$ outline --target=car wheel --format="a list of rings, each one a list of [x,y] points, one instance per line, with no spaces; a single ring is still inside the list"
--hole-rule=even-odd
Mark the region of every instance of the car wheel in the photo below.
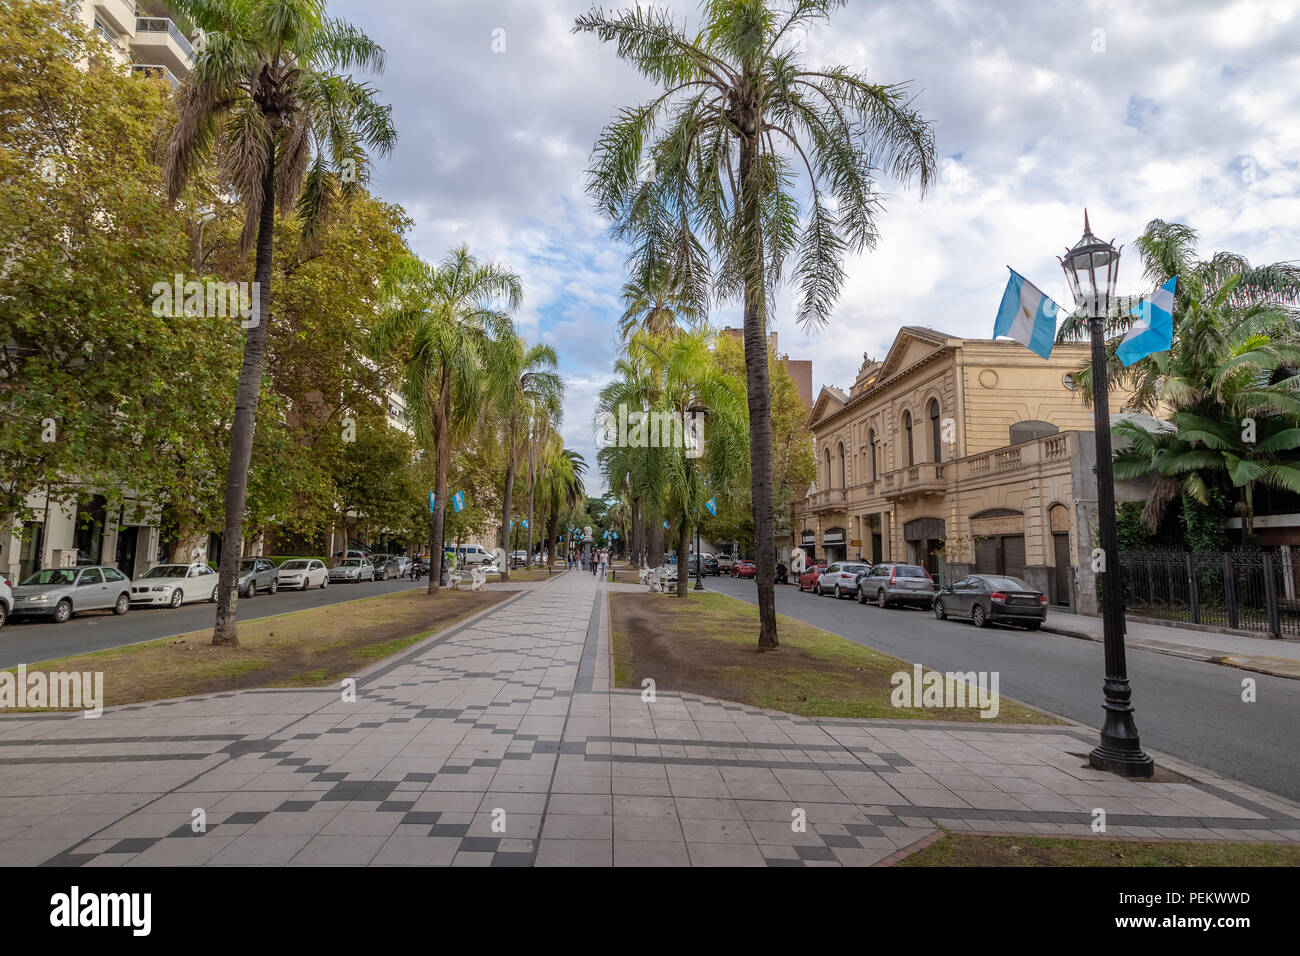
[[[888,607],[888,603],[884,589],[879,589],[877,595],[877,606],[883,609]]]
[[[329,583],[329,579],[326,575],[322,580],[320,587],[322,589],[326,589]]]
[[[859,587],[857,597],[858,602],[864,605],[867,603],[867,599],[865,591],[862,587]]]
[[[219,598],[219,586],[214,586],[209,599],[211,603],[216,603]]]
[[[836,600],[842,599],[843,593],[841,587],[837,584],[834,589],[834,596]]]
[[[119,616],[127,613],[130,607],[130,601],[129,594],[123,593],[118,598],[113,608],[113,613]]]
[[[248,600],[256,596],[256,585],[250,582],[248,588],[240,595]]]
[[[947,614],[941,599],[935,599],[933,606],[933,612],[937,620],[946,620]]]
[[[1036,622],[1031,622],[1025,625],[1028,630],[1032,631],[1036,631],[1040,629],[1042,625],[1042,622],[1034,621]]]
[[[7,617],[7,612],[5,607],[3,603],[0,603],[0,628],[3,628]]]
[[[974,607],[972,611],[971,619],[975,626],[979,628],[983,628],[987,626],[987,619],[983,606],[977,603]]]
[[[278,590],[278,579],[273,579],[269,587],[269,593],[272,595],[276,594]]]
[[[181,606],[183,602],[183,592],[180,588],[173,590],[170,601],[170,607],[177,608]]]
[[[72,615],[72,604],[64,598],[56,607],[54,614],[54,621],[57,623],[63,623],[70,619]]]

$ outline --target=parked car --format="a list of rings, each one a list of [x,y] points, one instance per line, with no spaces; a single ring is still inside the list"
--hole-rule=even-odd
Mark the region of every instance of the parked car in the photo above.
[[[739,559],[734,564],[731,573],[733,577],[740,578],[755,578],[757,571],[755,562]]]
[[[399,555],[394,559],[397,563],[397,577],[402,578],[408,576],[411,568],[411,559],[403,555]]]
[[[479,564],[492,561],[494,557],[492,553],[477,545],[460,546],[458,550],[450,546],[443,548],[448,553],[457,552],[457,567],[463,567],[467,565]]]
[[[717,558],[720,573],[727,573],[729,574],[736,560],[734,556],[729,554],[719,554]]]
[[[845,561],[831,564],[820,574],[815,584],[816,593],[822,596],[833,594],[836,598],[857,596],[858,590],[858,579],[871,568],[870,563]]]
[[[205,563],[188,564],[167,564],[155,566],[135,581],[130,590],[130,604],[135,605],[178,607],[185,603],[208,600],[213,602],[217,601],[219,576],[215,570]]]
[[[934,598],[932,607],[936,618],[943,620],[950,616],[968,616],[977,627],[985,627],[989,622],[1011,623],[1033,630],[1039,629],[1046,618],[1047,596],[1019,579],[997,575],[970,575],[941,590]]]
[[[799,575],[797,580],[800,591],[808,590],[815,591],[820,574],[828,567],[825,563],[814,563],[806,568],[804,572]]]
[[[35,572],[11,589],[12,617],[47,616],[60,624],[80,612],[98,609],[110,609],[116,614],[124,614],[129,610],[131,598],[131,580],[116,568],[109,566],[91,566],[45,569]]]
[[[898,605],[909,605],[930,608],[937,590],[928,572],[922,566],[911,564],[882,564],[875,565],[858,580],[858,601],[863,604],[872,599],[882,608]]]
[[[260,589],[274,595],[279,587],[277,567],[269,559],[261,557],[249,557],[241,560],[237,591],[242,598],[253,598]]]
[[[374,580],[381,581],[401,576],[401,559],[396,555],[380,554],[371,556],[371,561],[374,567]]]
[[[703,555],[703,567],[702,576],[718,576],[720,573],[718,562],[710,553]],[[688,561],[688,575],[692,577],[696,576],[698,572],[697,567],[700,563],[696,555],[692,554]]]
[[[0,576],[0,628],[3,628],[5,622],[12,611],[13,603],[13,596],[10,581]]]
[[[373,581],[375,576],[374,566],[368,558],[345,558],[328,572],[330,581],[348,582]]]
[[[311,587],[327,588],[329,581],[329,571],[320,559],[292,559],[281,564],[277,570],[278,583],[280,587],[306,590]]]

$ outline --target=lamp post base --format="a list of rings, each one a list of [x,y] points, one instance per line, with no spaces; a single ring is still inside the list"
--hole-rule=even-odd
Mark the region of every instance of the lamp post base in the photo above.
[[[1089,752],[1089,766],[1094,769],[1104,771],[1131,778],[1148,778],[1154,775],[1155,766],[1152,758],[1140,750],[1135,752],[1118,750],[1102,745]]]
[[[1142,750],[1131,703],[1131,688],[1126,678],[1108,678],[1104,685],[1104,705],[1105,717],[1100,735],[1100,743],[1089,755],[1089,765],[1093,768],[1132,778],[1150,778],[1155,768],[1153,759]]]

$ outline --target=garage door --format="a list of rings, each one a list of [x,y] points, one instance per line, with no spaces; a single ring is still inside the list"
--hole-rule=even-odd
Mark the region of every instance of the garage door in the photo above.
[[[1053,604],[1060,606],[1069,606],[1070,602],[1071,580],[1071,567],[1069,541],[1069,534],[1066,532],[1053,534],[1055,565],[1055,571],[1053,576],[1054,592],[1052,599]]]
[[[1001,574],[1023,579],[1025,564],[1025,544],[1023,535],[1004,535],[984,538],[976,542],[976,573],[985,574]]]

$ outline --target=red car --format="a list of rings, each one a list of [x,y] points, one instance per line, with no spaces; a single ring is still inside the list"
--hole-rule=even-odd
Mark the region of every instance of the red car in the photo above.
[[[756,578],[756,566],[753,562],[742,560],[738,560],[734,565],[731,573],[733,577],[740,578]]]
[[[809,590],[816,591],[818,581],[822,572],[826,569],[827,565],[823,563],[817,563],[806,569],[798,578],[799,591]]]

